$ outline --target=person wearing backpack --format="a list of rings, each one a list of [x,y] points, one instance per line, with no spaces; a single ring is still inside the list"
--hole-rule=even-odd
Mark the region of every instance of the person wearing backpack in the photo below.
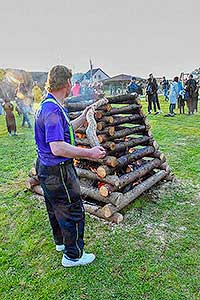
[[[196,105],[196,96],[195,92],[197,87],[197,84],[195,79],[193,79],[193,75],[191,73],[189,76],[189,79],[186,81],[185,88],[187,96],[187,100],[188,112],[189,116],[190,114],[194,114],[194,112]]]
[[[106,153],[103,147],[97,146],[89,149],[76,147],[74,131],[80,127],[86,119],[86,113],[91,107],[86,108],[80,116],[71,122],[69,118],[67,109],[63,106],[65,98],[69,96],[72,85],[71,82],[72,73],[66,66],[58,65],[52,68],[48,74],[46,86],[48,93],[46,97],[42,102],[35,116],[35,138],[38,156],[37,163],[37,171],[39,180],[44,193],[45,202],[54,239],[57,251],[64,251],[61,264],[65,267],[72,267],[91,263],[95,258],[94,254],[84,252],[84,234],[85,214],[80,192],[80,183],[73,162],[73,158],[81,158],[97,160],[104,157]]]
[[[132,93],[137,93],[138,95],[142,95],[143,93],[142,89],[140,85],[136,83],[136,79],[137,78],[133,77],[132,76],[131,81],[127,87],[127,92],[131,94]]]

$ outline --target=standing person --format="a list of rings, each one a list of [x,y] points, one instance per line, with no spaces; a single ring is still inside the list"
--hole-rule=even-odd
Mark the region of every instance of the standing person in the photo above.
[[[140,85],[136,83],[136,77],[132,77],[130,82],[128,86],[127,87],[127,92],[130,93],[137,93],[138,95],[142,95],[143,93],[142,89]]]
[[[178,77],[176,76],[171,84],[170,88],[169,99],[170,103],[169,108],[169,113],[166,115],[165,116],[169,117],[173,117],[175,116],[174,109],[176,108],[176,104],[178,100],[178,94],[179,96],[178,87]]]
[[[194,112],[196,104],[195,91],[197,87],[197,83],[196,82],[193,78],[193,75],[191,74],[190,73],[189,78],[186,82],[185,87],[186,92],[188,96],[187,97],[188,114],[191,115],[189,114],[194,114]]]
[[[71,90],[72,96],[79,96],[81,93],[81,87],[79,81],[76,81],[74,85]]]
[[[168,95],[169,87],[169,81],[167,80],[166,79],[164,75],[163,78],[161,85],[162,84],[163,93],[165,98],[165,101],[168,101],[169,99]]]
[[[185,101],[184,97],[185,93],[183,85],[184,82],[183,77],[184,76],[182,72],[180,75],[180,77],[178,81],[178,107],[180,111],[180,114],[185,113],[184,111],[185,105]]]
[[[153,95],[153,84],[151,78],[148,78],[148,82],[147,84],[146,91],[148,106],[148,114],[151,114],[152,112]],[[156,113],[156,108],[154,104],[154,110]]]
[[[20,107],[23,117],[22,123],[21,127],[23,128],[25,125],[26,122],[28,126],[28,128],[32,128],[29,116],[30,110],[31,112],[31,107],[28,105],[24,103],[22,102],[24,101],[21,101],[21,105]]]
[[[148,94],[150,95],[150,99],[153,104],[154,110],[154,114],[156,115],[162,113],[160,106],[159,100],[158,97],[158,86],[155,78],[154,78],[152,73],[149,75],[147,88],[146,91],[148,96]],[[158,108],[158,112],[157,110]],[[151,113],[150,111],[149,113]]]
[[[197,112],[198,112],[198,102],[199,90],[199,86],[197,83],[196,89],[195,89],[193,97],[194,97],[194,111]]]
[[[0,99],[0,115],[3,115],[4,114],[3,105],[4,102],[3,99]]]
[[[88,264],[92,262],[95,258],[94,254],[88,254],[83,251],[84,245],[84,209],[80,193],[80,186],[73,162],[73,158],[81,158],[97,160],[104,157],[106,153],[104,148],[98,146],[88,149],[76,147],[74,131],[82,125],[86,118],[86,114],[89,108],[86,108],[82,115],[70,122],[67,109],[63,108],[64,99],[69,96],[71,88],[71,81],[72,73],[67,67],[59,65],[53,67],[48,74],[46,88],[48,93],[36,114],[35,121],[35,138],[37,146],[38,156],[37,170],[39,179],[44,192],[45,201],[49,219],[52,229],[57,252],[64,250],[62,261],[63,267],[69,267]]]
[[[7,99],[6,99],[4,104],[3,105],[4,110],[6,115],[5,114],[7,129],[10,136],[15,135],[17,135],[16,130],[16,124],[15,117],[13,112],[14,108],[13,104]]]

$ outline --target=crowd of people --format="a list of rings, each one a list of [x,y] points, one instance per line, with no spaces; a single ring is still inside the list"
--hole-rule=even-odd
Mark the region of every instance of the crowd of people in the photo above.
[[[169,112],[163,116],[169,117],[173,117],[176,115],[175,110],[178,106],[180,114],[184,114],[186,106],[188,115],[195,114],[198,110],[198,103],[199,87],[198,82],[194,79],[192,73],[185,80],[183,72],[180,77],[176,76],[172,81],[167,80],[164,75],[159,84],[151,72],[146,82],[145,87],[138,83],[135,77],[133,77],[127,87],[127,93],[136,93],[139,95],[145,94],[146,100],[148,104],[147,108],[148,114],[152,114],[154,112],[155,115],[162,113],[161,107],[158,95],[162,93],[164,97],[164,100],[169,102]],[[4,100],[0,99],[0,115],[5,114],[5,118],[8,132],[10,136],[17,135],[15,115],[14,112],[14,108],[19,116],[22,116],[22,122],[21,127],[25,127],[27,123],[28,128],[32,127],[30,119],[30,116],[33,112],[32,106],[26,100],[26,95],[23,100],[18,96],[27,94],[26,87],[21,83],[16,90],[15,100],[11,101],[7,99]],[[84,81],[82,82],[77,81],[73,84],[69,97],[76,97],[80,96],[87,100],[98,98],[99,96],[104,94],[104,87],[102,82],[96,82]],[[33,91],[34,89],[33,98],[41,98],[42,92],[40,88],[34,84]],[[12,105],[14,101],[16,105]]]
[[[155,115],[162,113],[161,107],[158,95],[161,89],[164,96],[164,100],[169,102],[169,113],[164,116],[169,117],[173,117],[177,114],[174,111],[176,107],[178,107],[181,115],[185,113],[185,107],[187,106],[189,116],[190,115],[196,113],[198,110],[198,103],[199,87],[197,81],[194,79],[192,74],[189,75],[187,79],[184,79],[184,74],[182,73],[179,78],[177,75],[170,83],[163,75],[160,87],[158,84],[152,73],[148,77],[145,91],[146,97],[148,104],[148,114],[152,114],[153,110]],[[131,81],[127,87],[127,93],[136,93],[142,96],[143,92],[142,86],[136,83],[136,78],[133,76]]]

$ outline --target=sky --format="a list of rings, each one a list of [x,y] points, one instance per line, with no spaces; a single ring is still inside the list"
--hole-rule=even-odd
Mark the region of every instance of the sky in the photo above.
[[[200,0],[194,0],[117,0],[72,0],[47,0],[33,1],[21,0],[15,1],[8,0],[1,1],[0,18],[0,26],[1,30],[0,39],[0,68],[16,68],[31,71],[48,71],[53,65],[62,64],[72,68],[73,72],[86,72],[89,68],[89,59],[93,60],[93,68],[100,67],[109,75],[113,76],[121,73],[144,77],[148,77],[149,72],[159,77],[165,75],[171,78],[183,72],[189,72],[200,66],[200,40],[199,36],[200,28]]]

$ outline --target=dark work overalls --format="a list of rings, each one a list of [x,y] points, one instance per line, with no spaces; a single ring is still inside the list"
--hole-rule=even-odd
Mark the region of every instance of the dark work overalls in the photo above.
[[[84,232],[85,216],[84,209],[80,193],[80,186],[78,177],[72,159],[53,166],[45,166],[38,161],[37,171],[41,186],[44,192],[44,196],[49,219],[52,228],[55,244],[60,245],[65,244],[65,249],[64,253],[70,258],[74,259],[82,256],[84,244]],[[74,144],[74,138],[72,126],[62,106],[53,99],[47,99],[43,102],[52,102],[58,105],[61,109],[69,126],[70,138],[71,144]]]

